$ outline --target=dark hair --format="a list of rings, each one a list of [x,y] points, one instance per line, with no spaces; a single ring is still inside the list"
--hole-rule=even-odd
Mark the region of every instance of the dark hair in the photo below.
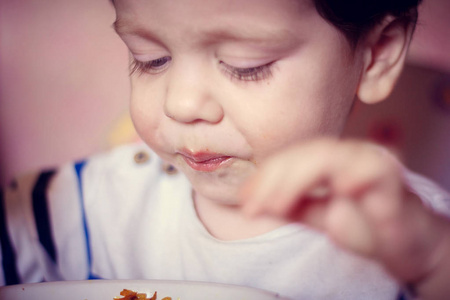
[[[417,8],[422,0],[313,0],[318,12],[322,17],[344,33],[344,34],[352,46],[356,45],[360,38],[376,25],[389,15],[402,19],[406,23],[417,23]]]

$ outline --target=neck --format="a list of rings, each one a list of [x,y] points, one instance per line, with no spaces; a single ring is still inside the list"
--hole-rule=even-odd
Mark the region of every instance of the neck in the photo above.
[[[242,211],[238,205],[229,205],[217,202],[194,193],[194,198],[195,208],[198,216],[201,221],[210,234],[216,238],[222,240],[235,240],[251,238],[268,232],[287,224],[288,222],[286,221],[267,216],[262,216],[254,218],[248,217],[242,213]]]

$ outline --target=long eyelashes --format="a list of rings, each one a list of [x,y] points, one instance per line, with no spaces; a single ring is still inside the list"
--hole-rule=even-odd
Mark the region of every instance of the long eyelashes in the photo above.
[[[274,62],[259,66],[247,68],[242,68],[236,67],[229,65],[222,61],[220,61],[221,71],[230,77],[230,80],[236,79],[240,81],[259,81],[267,79],[272,76],[272,66]],[[143,62],[133,59],[130,65],[130,75],[136,74],[140,75],[145,74],[158,74],[164,71],[169,65],[172,59],[171,57],[167,56],[152,60]]]
[[[272,68],[273,62],[263,65],[255,67],[247,68],[240,68],[229,65],[222,61],[220,63],[222,67],[222,71],[226,74],[230,76],[230,79],[237,79],[241,81],[259,81],[267,79],[272,76]]]
[[[157,59],[144,62],[133,59],[130,66],[130,75],[132,75],[136,73],[140,74],[146,73],[153,74],[157,74],[165,70],[170,62],[171,61],[171,57],[165,56],[167,57],[162,57]]]

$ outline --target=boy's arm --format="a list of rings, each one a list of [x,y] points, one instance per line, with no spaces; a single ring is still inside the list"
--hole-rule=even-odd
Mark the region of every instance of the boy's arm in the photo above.
[[[33,244],[33,237],[31,229],[33,220],[31,200],[32,192],[39,175],[39,172],[23,174],[8,185],[1,189],[0,201],[0,234],[1,248],[0,285],[8,285],[21,283],[28,278],[43,278],[38,266],[36,250]]]
[[[431,259],[432,263],[429,272],[417,281],[408,283],[406,284],[410,290],[412,295],[416,296],[420,299],[449,299],[450,293],[450,223],[448,219],[444,219],[438,220],[440,216],[436,216],[436,222],[441,224],[436,225],[438,231],[442,231],[442,235],[443,237],[440,243],[436,248],[434,254]]]
[[[412,194],[417,195],[426,208],[421,207],[420,211],[429,215],[430,221],[434,227],[433,231],[425,233],[428,238],[434,234],[440,234],[443,238],[440,243],[435,249],[434,260],[430,263],[431,267],[430,271],[422,279],[415,282],[410,282],[406,285],[410,291],[411,295],[420,295],[419,298],[428,299],[448,299],[449,291],[448,283],[450,278],[450,194],[434,183],[423,177],[410,171],[406,170],[403,173],[408,187]]]
[[[406,189],[402,168],[392,156],[386,154],[377,147],[363,142],[323,139],[292,147],[278,154],[267,161],[243,189],[242,195],[244,210],[250,215],[265,213],[302,222],[324,232],[339,245],[358,254],[376,260],[401,282],[408,284],[414,283],[416,291],[420,298],[429,299],[437,299],[450,294],[450,284],[445,282],[450,273],[450,265],[447,261],[450,254],[450,220],[426,208],[420,200]]]

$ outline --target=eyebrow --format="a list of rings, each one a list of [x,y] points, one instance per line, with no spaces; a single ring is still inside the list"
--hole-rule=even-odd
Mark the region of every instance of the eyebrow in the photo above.
[[[285,44],[290,44],[298,40],[298,37],[293,33],[288,30],[276,29],[270,28],[272,27],[261,26],[249,29],[240,27],[238,31],[229,27],[222,26],[214,29],[208,29],[204,31],[204,40],[212,43],[224,40],[229,41],[243,41],[252,42],[256,44],[278,43]],[[112,25],[112,26],[118,35],[122,35],[129,34],[151,39],[155,39],[156,37],[151,31],[136,24],[126,22],[118,17]]]

